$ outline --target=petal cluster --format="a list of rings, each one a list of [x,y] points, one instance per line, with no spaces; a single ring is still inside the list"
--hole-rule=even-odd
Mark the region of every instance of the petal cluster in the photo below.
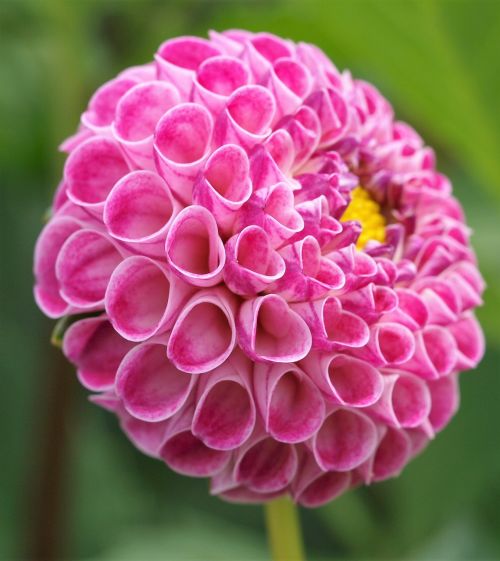
[[[75,317],[64,336],[63,349],[95,403],[117,414],[124,432],[141,451],[164,461],[171,469],[191,477],[211,477],[211,492],[231,501],[261,502],[286,493],[309,508],[325,503],[351,487],[395,476],[448,422],[458,407],[458,373],[476,367],[484,351],[483,334],[473,314],[485,287],[469,242],[470,232],[447,178],[436,171],[434,154],[410,126],[395,119],[389,102],[371,85],[339,71],[316,46],[288,41],[270,34],[233,31],[209,34],[209,39],[180,37],[161,44],[152,63],[126,70],[97,90],[82,116],[79,131],[61,146],[68,155],[51,217],[39,237],[35,251],[35,296],[40,309],[51,318]]]

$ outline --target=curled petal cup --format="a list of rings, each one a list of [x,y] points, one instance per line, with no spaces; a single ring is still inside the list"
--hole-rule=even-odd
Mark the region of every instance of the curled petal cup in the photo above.
[[[441,431],[449,422],[458,409],[460,400],[458,378],[456,374],[453,374],[434,380],[428,382],[428,387],[431,395],[432,405],[429,416],[429,420],[433,428],[436,432]]]
[[[375,424],[365,415],[357,411],[344,409],[335,409],[326,419],[321,428],[312,439],[311,446],[318,465],[325,471],[349,471],[359,466],[369,458],[375,450],[377,445],[377,432]]]
[[[65,355],[77,368],[77,374],[80,381],[85,387],[93,391],[101,391],[110,389],[114,387],[116,373],[120,363],[125,355],[131,350],[134,344],[124,339],[115,331],[107,318],[102,316],[80,320],[74,323],[66,331],[63,342],[63,351]]]
[[[300,362],[301,367],[315,383],[328,397],[331,402],[352,407],[366,407],[377,402],[382,394],[384,385],[383,378],[378,370],[367,362],[342,354],[325,354],[312,351],[305,359]]]
[[[143,256],[133,256],[124,260],[113,272],[106,291],[105,302],[107,313],[114,327],[123,337],[132,341],[142,341],[170,328],[181,307],[187,300],[192,292],[191,288],[169,272],[158,262]]]
[[[287,443],[296,443],[304,441],[312,436],[319,428],[324,420],[325,408],[323,397],[315,385],[301,369],[292,364],[256,364],[254,372],[254,390],[258,406],[264,420],[266,432],[279,441]]]
[[[340,139],[347,130],[349,123],[349,111],[345,99],[339,91],[333,88],[327,88],[311,94],[306,100],[306,104],[310,107],[317,113],[321,125],[322,133],[320,147],[331,145]]]
[[[247,68],[239,59],[229,56],[216,56],[208,59],[201,64],[197,71],[193,87],[193,97],[194,101],[199,102],[208,107],[212,114],[216,115],[225,108],[228,99],[233,92],[240,87],[248,84],[250,79],[249,73]]]
[[[59,282],[61,295],[70,305],[80,308],[102,308],[107,287],[111,276],[114,270],[123,259],[123,250],[117,247],[111,239],[105,234],[87,229],[76,230],[66,241],[59,252],[55,267],[56,275]]]
[[[68,198],[75,204],[83,207],[96,216],[101,216],[107,196],[116,182],[129,172],[129,167],[117,143],[113,140],[101,137],[91,137],[76,148],[69,156],[66,162],[64,173],[67,189]]]
[[[138,419],[149,422],[156,422],[166,420],[179,411],[186,401],[193,386],[195,380],[192,376],[180,371],[168,360],[165,345],[161,343],[142,343],[131,350],[123,359],[118,370],[116,380],[116,393],[122,399],[123,405],[129,414]]]
[[[218,225],[223,231],[230,233],[236,217],[236,213],[252,194],[252,186],[249,176],[249,163],[247,155],[242,148],[232,144],[222,146],[214,152],[206,162],[201,175],[195,183],[193,189],[193,202],[206,208],[212,213]]]
[[[238,484],[243,485],[256,492],[263,493],[274,493],[285,489],[291,482],[296,474],[298,463],[297,453],[293,445],[282,443],[264,435],[260,435],[248,442],[238,451],[234,469],[234,479]]]
[[[58,216],[50,221],[43,229],[36,243],[34,255],[34,268],[35,282],[34,293],[37,304],[44,313],[51,318],[58,318],[68,313],[70,307],[60,294],[59,282],[56,276],[56,262],[61,249],[68,238],[82,227],[81,223],[75,218],[63,216]]]
[[[259,85],[246,85],[237,89],[228,99],[225,110],[220,114],[215,125],[214,138],[216,145],[232,143],[240,145],[247,150],[264,141],[272,132],[271,126],[275,113],[276,107],[274,97],[267,89]]]
[[[401,471],[408,461],[412,450],[412,443],[405,431],[392,428],[388,428],[381,440],[371,461],[371,470],[372,472],[371,481],[381,481],[398,475]]]
[[[216,450],[207,446],[197,437],[191,431],[194,410],[191,404],[181,409],[177,415],[169,421],[167,433],[159,454],[171,469],[181,474],[193,477],[209,477],[214,475],[225,467],[231,458],[231,451]]]
[[[285,174],[289,174],[295,159],[295,153],[293,141],[289,133],[282,129],[277,129],[266,139],[263,145],[281,171]]]
[[[285,363],[298,361],[306,356],[312,346],[311,334],[307,325],[298,314],[289,307],[284,299],[277,295],[268,295],[245,301],[241,306],[237,320],[238,341],[245,353],[253,360],[267,362],[280,362]]]
[[[138,82],[134,79],[125,77],[118,77],[104,84],[95,92],[90,101],[88,109],[81,116],[82,125],[95,133],[107,134],[115,116],[116,107],[121,98]]]
[[[199,374],[210,371],[220,365],[229,357],[236,343],[236,332],[234,316],[236,309],[235,297],[228,291],[222,287],[198,291],[182,309],[177,318],[171,332],[167,348],[167,354],[169,358],[180,370],[194,374]]]
[[[461,370],[475,368],[483,356],[485,351],[485,344],[484,335],[479,324],[473,315],[469,315],[464,317],[456,323],[448,327],[449,328],[456,342],[457,352],[457,361],[456,368]]]
[[[457,346],[453,335],[445,328],[438,326],[428,326],[415,334],[415,353],[408,361],[400,364],[400,368],[406,371],[414,373],[420,377],[428,380],[432,380],[448,374],[455,368],[457,360]]]
[[[280,253],[286,264],[286,272],[282,279],[275,284],[274,291],[283,296],[287,301],[296,302],[315,300],[334,290],[342,288],[345,283],[345,275],[338,265],[331,261],[322,257],[318,241],[313,236],[306,236],[302,240],[281,249]]]
[[[308,453],[304,453],[300,462],[298,474],[294,483],[293,496],[295,501],[305,507],[310,508],[316,508],[333,500],[339,496],[348,489],[351,483],[351,472],[344,472],[332,471],[324,472],[318,465],[312,455]]]
[[[307,68],[299,62],[290,58],[279,58],[274,63],[268,75],[267,84],[272,90],[276,100],[277,108],[277,112],[279,116],[286,115],[294,112],[298,108],[302,101],[308,94],[312,86],[312,78]]]
[[[166,240],[165,248],[167,260],[173,271],[180,277],[190,284],[195,286],[206,287],[218,284],[222,278],[222,273],[225,263],[226,255],[223,243],[218,233],[217,223],[212,215],[205,207],[193,205],[182,210],[177,216],[170,227]]]
[[[397,309],[399,302],[398,294],[393,289],[386,286],[379,286],[372,283],[355,291],[340,295],[343,310],[344,309],[362,317],[367,323],[372,323],[382,318],[385,320]]]
[[[104,208],[103,221],[110,235],[114,238],[122,242],[133,250],[164,257],[164,241],[171,223],[180,210],[180,205],[173,197],[168,187],[162,178],[153,172],[144,170],[130,172],[115,184],[108,197]]]
[[[321,132],[321,128],[319,120],[315,112],[307,106],[301,106],[293,116],[287,116],[279,122],[277,126],[287,131],[292,140],[295,156],[293,169],[296,173],[310,159],[318,145]]]
[[[192,199],[192,189],[194,181],[208,156],[212,138],[213,123],[211,115],[204,106],[193,103],[183,103],[173,107],[164,114],[156,125],[154,144],[156,163],[158,170],[176,196],[185,204],[190,204]]]
[[[424,301],[417,292],[409,289],[397,288],[395,292],[397,296],[397,307],[384,315],[382,320],[397,323],[404,325],[414,332],[427,324],[429,317],[428,311]]]
[[[179,90],[183,99],[187,99],[191,95],[193,81],[196,71],[203,62],[209,58],[217,56],[221,54],[220,50],[209,41],[198,37],[185,36],[168,40],[161,44],[155,56],[158,78],[166,81],[175,84]]]
[[[228,240],[225,247],[226,253],[226,263],[223,273],[224,282],[232,292],[245,296],[252,296],[262,291],[285,275],[286,264],[278,252],[272,248],[269,238],[264,230],[258,226],[248,226]]]
[[[409,374],[401,373],[387,374],[383,377],[384,383],[384,391],[380,400],[370,408],[370,413],[380,420],[397,428],[413,428],[422,424],[428,417],[431,410],[432,401],[431,394],[426,383],[418,377]]]
[[[329,351],[339,348],[353,348],[363,347],[369,340],[370,332],[367,323],[356,315],[343,310],[338,299],[334,297],[328,297],[321,300],[292,304],[291,307],[305,320],[311,331],[313,339],[313,349]]]
[[[414,355],[416,348],[415,335],[406,327],[397,323],[381,322],[371,326],[369,339],[365,347],[357,349],[353,349],[353,353],[358,357],[368,361],[375,366],[400,365],[410,360]]]
[[[192,432],[210,448],[221,450],[231,450],[239,447],[249,438],[253,431],[256,419],[256,410],[251,389],[251,373],[252,365],[245,357],[232,355],[224,364],[200,378],[197,392],[196,407],[193,419]]]
[[[289,42],[281,38],[269,33],[259,33],[249,38],[245,42],[245,48],[243,53],[243,57],[248,63],[256,81],[262,80],[272,67],[272,63],[281,58],[292,58],[294,53],[293,50],[293,45]]]
[[[136,166],[148,169],[154,169],[153,148],[154,133],[157,123],[166,111],[179,103],[180,99],[177,89],[172,85],[162,81],[154,80],[137,84],[126,93],[120,100],[116,108],[116,114],[112,129],[113,135],[130,159]]]

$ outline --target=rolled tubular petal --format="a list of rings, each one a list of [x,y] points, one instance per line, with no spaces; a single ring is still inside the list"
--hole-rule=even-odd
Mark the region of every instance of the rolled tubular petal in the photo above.
[[[304,441],[312,436],[320,427],[324,419],[325,409],[323,397],[315,385],[301,369],[292,364],[256,364],[254,374],[254,390],[258,406],[265,423],[265,430],[278,441],[289,443],[296,443]]]
[[[349,114],[346,102],[338,90],[331,88],[321,90],[310,95],[306,100],[306,104],[314,110],[318,115],[322,131],[320,146],[327,146],[332,144],[342,136],[349,124]]]
[[[280,254],[272,247],[268,236],[264,230],[258,226],[248,226],[239,233],[230,238],[225,245],[226,257],[226,263],[223,273],[224,282],[232,292],[245,296],[253,296],[265,289],[285,275],[286,265]]]
[[[133,348],[134,344],[122,338],[114,329],[105,316],[96,317],[83,319],[72,324],[65,333],[63,344],[63,351],[65,355],[77,368],[77,374],[80,381],[85,387],[93,391],[101,391],[113,388],[117,370],[124,356]]]
[[[174,418],[170,420],[166,436],[162,447],[159,453],[161,458],[176,472],[194,477],[210,477],[223,469],[230,459],[232,452],[221,450],[216,450],[207,446],[191,432],[191,428],[194,410],[189,406],[180,411]]]
[[[469,315],[464,317],[459,321],[449,327],[452,334],[456,342],[457,352],[457,362],[454,367],[461,370],[475,368],[484,355],[485,347],[485,342],[483,333],[479,324],[474,316]],[[452,360],[450,356],[449,360],[450,364]]]
[[[269,33],[259,33],[245,41],[245,50],[243,54],[248,63],[256,81],[260,81],[272,67],[272,63],[281,58],[293,58],[293,47],[288,41]]]
[[[172,85],[162,81],[155,80],[138,84],[129,90],[120,100],[116,108],[116,114],[112,129],[114,137],[119,143],[129,158],[137,167],[154,170],[153,146],[154,134],[157,123],[166,111],[180,102],[178,90]]]
[[[378,445],[372,461],[372,474],[371,481],[378,481],[397,476],[401,471],[407,462],[412,451],[412,444],[408,435],[402,430],[398,430],[394,428],[388,428],[385,434]]]
[[[450,332],[439,326],[428,326],[415,334],[415,354],[406,362],[400,363],[400,367],[404,370],[415,373],[420,377],[428,380],[432,380],[448,374],[452,371],[456,364],[457,360],[457,346],[455,340]]]
[[[348,347],[353,348],[363,347],[369,341],[370,333],[367,323],[358,316],[343,310],[338,299],[334,297],[328,297],[321,300],[301,303],[291,305],[292,309],[298,313],[306,322],[311,331],[313,340],[313,348],[319,350],[330,351],[335,349]]]
[[[107,288],[105,298],[105,304],[108,315],[115,329],[124,337],[132,341],[142,341],[158,333],[165,331],[171,327],[181,307],[187,300],[192,292],[191,288],[169,272],[164,266],[150,258],[142,256],[134,256],[126,259],[114,270]]]
[[[252,186],[249,176],[249,163],[247,155],[242,148],[232,144],[223,146],[216,150],[206,162],[201,175],[194,185],[193,190],[193,202],[206,208],[212,213],[219,227],[222,231],[230,233],[236,218],[236,213],[250,197],[252,193]]]
[[[460,397],[459,393],[458,378],[456,374],[453,374],[434,380],[428,382],[428,386],[432,400],[432,406],[429,416],[429,420],[434,430],[437,432],[441,431],[448,423],[457,410],[459,405]]]
[[[231,94],[240,87],[248,84],[250,77],[247,67],[238,59],[230,56],[217,56],[206,60],[200,66],[197,71],[193,86],[193,97],[194,101],[204,104],[215,116],[224,109]]]
[[[276,98],[277,110],[279,116],[294,113],[311,89],[312,83],[312,79],[308,70],[305,66],[291,58],[279,58],[274,63],[269,73],[267,83]]]
[[[331,402],[350,407],[364,407],[374,404],[381,397],[384,386],[383,378],[378,370],[367,362],[342,354],[327,354],[316,352],[312,352],[299,364],[315,383],[328,397]]]
[[[183,99],[187,99],[191,92],[193,79],[196,71],[204,60],[221,54],[218,48],[214,46],[211,42],[197,37],[191,37],[187,36],[168,40],[160,45],[155,58],[157,68],[158,78],[177,85]]]
[[[411,428],[419,426],[427,419],[431,410],[432,400],[427,384],[422,380],[415,376],[404,373],[395,373],[393,374],[387,374],[383,377],[384,383],[384,391],[379,401],[370,407],[370,413],[374,414],[376,418],[386,423],[399,428]]]
[[[272,130],[270,126],[274,118],[276,107],[274,98],[267,89],[259,85],[246,85],[237,89],[229,98],[225,109],[219,116],[215,127],[214,140],[217,145],[233,143],[241,146],[247,150],[260,143],[271,134]]]
[[[293,445],[282,443],[270,437],[261,436],[244,445],[240,450],[234,468],[234,477],[237,483],[259,493],[273,493],[285,489],[291,482],[296,473],[298,465],[297,453]]]
[[[106,83],[97,90],[90,100],[87,111],[82,114],[81,120],[83,125],[87,128],[96,133],[107,133],[115,117],[115,112],[117,104],[127,91],[136,85],[137,81],[131,78],[123,77],[118,77]]]
[[[116,182],[129,172],[129,167],[117,143],[113,140],[101,137],[91,137],[76,148],[67,159],[64,173],[67,186],[67,195],[72,202],[85,208],[94,215],[101,216],[107,196]]]
[[[342,409],[337,409],[328,416],[320,429],[314,436],[311,443],[314,456],[319,466],[325,471],[349,471],[359,466],[369,458],[375,450],[377,445],[377,431],[374,423],[365,415],[357,411]]]
[[[322,256],[318,241],[313,236],[306,236],[302,240],[284,247],[280,252],[286,264],[286,274],[274,285],[274,291],[284,297],[287,301],[296,302],[315,300],[334,290],[342,288],[345,283],[345,275],[338,265]]]
[[[292,170],[296,171],[309,160],[317,147],[320,139],[321,129],[319,120],[315,112],[307,106],[301,106],[293,116],[288,116],[281,120],[278,124],[281,128],[287,131],[291,138],[293,144],[295,157]]]
[[[156,127],[154,145],[157,169],[164,178],[170,188],[180,200],[186,204],[190,204],[192,199],[192,189],[194,181],[208,156],[212,138],[213,121],[211,115],[204,106],[193,103],[183,103],[173,107],[162,116]]]
[[[311,335],[307,325],[297,313],[293,311],[281,297],[276,295],[268,295],[246,301],[241,305],[237,320],[238,341],[245,353],[252,359],[257,361],[286,363],[298,361],[307,355],[311,347]]]
[[[167,348],[168,357],[180,370],[194,374],[198,374],[210,371],[223,363],[230,355],[236,343],[236,332],[234,315],[236,310],[236,304],[234,296],[228,291],[222,287],[198,291],[185,305],[178,315],[171,332]]]
[[[167,235],[165,248],[167,260],[170,266],[176,274],[191,285],[203,287],[213,286],[219,283],[222,278],[222,271],[224,267],[226,256],[223,243],[218,233],[217,224],[213,216],[206,208],[196,205],[192,205],[181,211],[174,220]]]
[[[320,469],[311,454],[305,453],[301,461],[300,469],[294,489],[293,495],[295,501],[305,507],[311,508],[315,508],[327,503],[339,496],[349,488],[351,481],[351,472],[345,472],[331,471],[325,472]]]
[[[256,419],[256,411],[251,386],[251,376],[252,364],[243,355],[232,355],[227,362],[200,378],[197,394],[197,403],[193,419],[192,430],[193,434],[202,440],[208,447],[220,450],[231,450],[239,447],[249,438],[253,431]]]
[[[103,308],[105,293],[111,276],[114,270],[123,259],[123,250],[117,247],[106,234],[87,229],[76,230],[66,241],[59,252],[55,267],[56,275],[59,283],[61,295],[69,304],[78,308]]]
[[[162,178],[153,172],[144,170],[130,172],[115,184],[106,201],[103,214],[103,220],[111,236],[122,242],[133,251],[140,251],[145,254],[153,256],[164,256],[164,242],[169,228],[173,220],[180,210],[180,205],[173,197],[170,190]]]
[[[176,414],[185,403],[193,386],[195,379],[190,375],[180,371],[168,360],[165,344],[148,342],[134,347],[123,359],[118,370],[116,380],[116,393],[122,399],[123,405],[129,414],[138,419],[149,422],[156,422],[165,420]]]
[[[34,257],[34,268],[35,282],[34,293],[37,304],[46,315],[52,318],[62,317],[69,311],[70,307],[67,302],[61,297],[59,282],[56,275],[56,262],[61,249],[68,238],[82,227],[81,223],[72,217],[60,216],[49,222],[42,231],[36,243]]]

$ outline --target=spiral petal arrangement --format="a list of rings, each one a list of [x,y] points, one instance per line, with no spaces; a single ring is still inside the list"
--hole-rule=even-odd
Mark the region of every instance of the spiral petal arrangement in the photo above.
[[[286,493],[308,508],[326,503],[352,487],[393,477],[447,424],[458,408],[458,373],[476,367],[484,351],[483,333],[475,318],[484,287],[469,240],[470,232],[448,179],[436,171],[434,154],[410,126],[395,119],[390,103],[371,85],[340,71],[316,46],[288,41],[270,34],[235,30],[210,34],[210,38],[182,37],[163,42],[151,63],[126,70],[96,91],[81,119],[80,129],[61,146],[68,156],[51,215],[36,244],[34,267],[36,302],[49,318],[75,317],[64,336],[63,350],[95,403],[117,414],[124,431],[137,448],[186,476],[211,478],[211,492],[231,501],[262,502]]]

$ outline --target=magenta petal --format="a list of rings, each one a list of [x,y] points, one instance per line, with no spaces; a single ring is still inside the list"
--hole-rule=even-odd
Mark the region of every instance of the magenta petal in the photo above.
[[[176,369],[168,359],[165,345],[158,343],[144,343],[137,346],[125,356],[118,369],[116,383],[116,392],[122,398],[124,407],[129,414],[143,421],[154,422],[165,420],[171,417],[183,406],[187,399],[194,382],[194,378]]]
[[[297,313],[291,310],[283,299],[276,295],[268,295],[246,301],[241,305],[237,321],[238,341],[245,353],[251,358],[258,361],[283,362],[294,362],[306,356],[311,347],[311,334],[306,324]]]
[[[170,336],[167,348],[167,353],[170,360],[182,371],[197,374],[207,372],[222,364],[230,355],[236,343],[236,333],[234,316],[235,310],[235,303],[234,296],[222,287],[199,291],[186,304],[178,315]]]
[[[228,450],[238,448],[247,440],[253,431],[256,419],[256,411],[250,383],[251,364],[245,357],[232,355],[226,363],[201,378],[199,382],[197,404],[193,419],[192,432],[198,437],[209,447],[220,450]]]
[[[372,481],[378,481],[397,476],[408,461],[412,446],[410,439],[404,431],[388,428],[380,443],[379,443],[373,459],[372,472],[373,472]]]
[[[312,439],[312,447],[315,458],[322,470],[348,471],[357,467],[367,460],[373,453],[377,445],[377,432],[374,423],[365,415],[356,411],[344,409],[337,409],[329,415],[318,432]]]
[[[430,391],[432,402],[431,410],[429,416],[429,420],[434,430],[437,432],[441,430],[446,426],[458,409],[460,397],[459,392],[458,379],[457,375],[452,374],[435,380],[429,381],[428,386]]]
[[[319,391],[312,381],[295,365],[281,364],[268,365],[256,363],[254,374],[254,390],[259,408],[265,423],[266,431],[278,441],[289,443],[296,443],[304,441],[313,435],[320,427],[323,421],[325,413],[324,401]]]
[[[470,315],[463,318],[453,325],[448,326],[456,342],[458,354],[456,368],[461,370],[475,368],[483,356],[485,349],[485,342],[483,333],[479,324],[474,316]]]
[[[102,317],[86,318],[71,325],[66,332],[63,341],[63,351],[66,357],[76,365],[78,378],[84,386],[93,391],[100,391],[113,388],[117,370],[124,356],[133,348],[134,344],[122,338],[113,328],[107,318]]]

